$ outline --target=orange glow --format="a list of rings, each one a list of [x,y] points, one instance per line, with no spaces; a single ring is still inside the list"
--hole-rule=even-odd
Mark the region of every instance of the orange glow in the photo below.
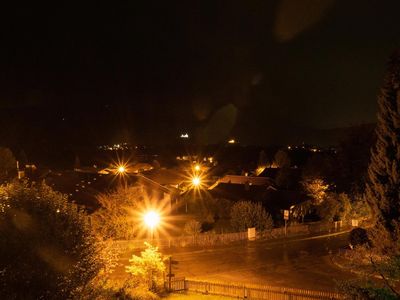
[[[160,216],[156,211],[152,210],[150,211],[149,211],[144,215],[143,219],[145,223],[150,229],[154,229],[160,222]]]
[[[194,176],[192,179],[192,183],[194,187],[199,187],[201,184],[201,178],[198,176]]]

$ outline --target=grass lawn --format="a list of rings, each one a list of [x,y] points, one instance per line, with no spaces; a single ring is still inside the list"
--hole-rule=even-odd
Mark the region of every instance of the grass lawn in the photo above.
[[[162,299],[173,300],[215,300],[232,300],[233,298],[221,296],[213,295],[207,295],[191,293],[173,293]]]

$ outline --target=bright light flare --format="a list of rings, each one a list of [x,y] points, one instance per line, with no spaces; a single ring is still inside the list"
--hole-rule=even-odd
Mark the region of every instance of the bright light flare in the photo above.
[[[150,229],[154,229],[160,222],[160,215],[155,211],[150,211],[146,213],[143,218],[145,223]]]
[[[201,178],[199,176],[195,176],[192,178],[192,182],[193,186],[198,187],[199,187],[201,183]]]
[[[197,171],[200,171],[201,169],[200,165],[198,164],[196,164],[194,168],[196,172]]]
[[[119,166],[117,170],[119,174],[120,173],[121,174],[126,172],[126,168],[123,166]]]

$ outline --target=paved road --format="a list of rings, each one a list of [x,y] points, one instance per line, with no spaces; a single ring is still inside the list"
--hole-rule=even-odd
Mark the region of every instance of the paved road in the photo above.
[[[202,279],[212,279],[227,282],[248,282],[279,286],[324,290],[334,290],[336,286],[336,280],[346,280],[355,276],[338,268],[331,263],[331,255],[347,244],[347,234],[322,238],[294,240],[286,242],[258,241],[232,247],[219,249],[177,253],[173,254],[173,259],[180,262],[173,272],[178,276]]]
[[[218,280],[226,282],[238,282],[263,284],[277,286],[303,288],[317,290],[335,290],[337,280],[346,280],[354,277],[354,275],[336,267],[331,262],[330,256],[347,244],[347,234],[341,234],[317,238],[311,238],[293,239],[285,241],[263,241],[247,242],[237,245],[222,247],[214,249],[188,251],[187,249],[177,249],[172,252],[173,259],[180,263],[174,267],[173,273],[178,277],[182,276],[199,279]],[[166,249],[162,253],[169,254]]]

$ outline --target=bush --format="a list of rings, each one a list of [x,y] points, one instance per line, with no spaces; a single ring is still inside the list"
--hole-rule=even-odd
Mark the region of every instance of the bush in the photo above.
[[[362,228],[355,228],[350,232],[349,239],[350,243],[354,246],[363,245],[368,245],[370,244],[370,240],[368,236],[368,234],[366,230]]]
[[[67,202],[67,198],[44,184],[39,185],[16,182],[0,187],[0,235],[2,239],[0,249],[0,299],[42,299],[50,297],[54,299],[69,299],[82,294],[104,265],[99,257],[100,249],[96,240],[92,234],[85,214],[77,209],[75,205]]]
[[[234,229],[240,231],[244,231],[248,228],[255,227],[259,230],[267,230],[272,228],[273,222],[270,214],[266,212],[261,203],[255,203],[248,201],[239,201],[232,206],[231,211],[231,224]]]
[[[378,299],[385,300],[393,300],[398,299],[398,296],[392,292],[389,288],[385,287],[379,286],[370,281],[365,282],[353,281],[349,281],[347,282],[341,282],[339,285],[339,290],[347,296],[346,300],[347,299],[353,299],[374,300]]]
[[[153,292],[150,291],[142,287],[124,286],[126,287],[121,288],[118,292],[114,294],[114,297],[119,300],[158,300],[159,296]]]

